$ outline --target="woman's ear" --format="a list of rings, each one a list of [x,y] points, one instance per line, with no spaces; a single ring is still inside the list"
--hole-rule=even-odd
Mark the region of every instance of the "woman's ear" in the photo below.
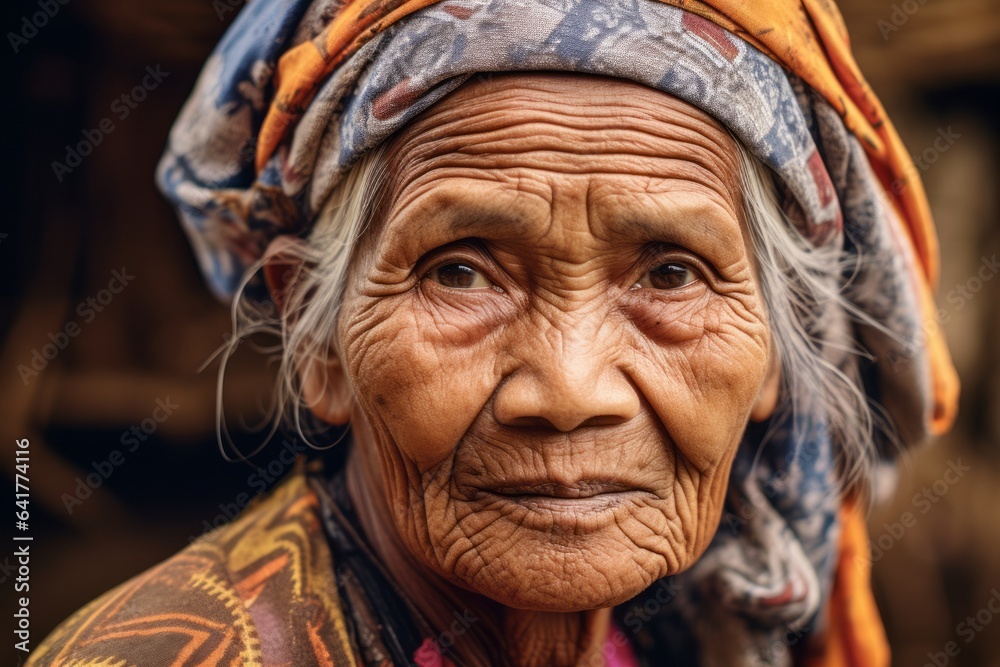
[[[288,300],[289,291],[294,283],[294,279],[302,269],[304,253],[300,250],[304,245],[304,241],[295,237],[284,235],[272,239],[265,252],[263,269],[265,280],[271,297],[279,312],[283,312]]]
[[[308,360],[303,368],[299,371],[303,399],[310,410],[316,417],[332,425],[342,426],[350,423],[353,404],[353,393],[349,385],[347,377],[340,360],[332,348],[325,362],[318,359]]]
[[[750,413],[750,420],[754,422],[764,422],[772,416],[776,408],[780,391],[781,379],[781,363],[776,354],[772,351],[767,374]]]
[[[344,368],[331,346],[325,359],[313,358],[305,359],[298,369],[302,397],[310,410],[316,417],[330,424],[342,426],[350,421],[353,397]],[[289,236],[279,236],[272,241],[266,250],[263,271],[268,290],[279,312],[283,314],[289,302],[290,291],[303,268],[302,240]],[[290,318],[284,321],[284,326],[290,325]]]

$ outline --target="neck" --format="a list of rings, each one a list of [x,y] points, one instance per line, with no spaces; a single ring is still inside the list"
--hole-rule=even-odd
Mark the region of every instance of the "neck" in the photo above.
[[[511,608],[452,584],[416,560],[402,543],[385,498],[355,447],[349,456],[347,474],[348,492],[361,524],[360,528],[396,585],[432,628],[446,657],[461,656],[461,666],[486,667],[500,663],[524,667],[565,667],[581,665],[604,667],[603,646],[610,626],[611,608],[576,612],[543,612]]]

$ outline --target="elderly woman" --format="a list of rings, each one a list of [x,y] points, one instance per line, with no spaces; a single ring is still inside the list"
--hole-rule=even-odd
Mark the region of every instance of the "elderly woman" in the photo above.
[[[349,426],[339,465],[307,464],[238,519],[83,609],[33,654],[34,665],[885,665],[888,652],[867,581],[867,537],[857,507],[895,451],[949,425],[958,391],[943,342],[929,327],[936,244],[923,193],[902,145],[853,63],[836,9],[826,3],[788,0],[750,9],[741,3],[640,0],[288,0],[256,0],[242,13],[210,60],[175,129],[159,172],[161,187],[176,204],[213,289],[235,303],[237,334],[276,330],[284,343],[278,397],[302,433],[304,413],[323,425],[304,434],[322,448]]]

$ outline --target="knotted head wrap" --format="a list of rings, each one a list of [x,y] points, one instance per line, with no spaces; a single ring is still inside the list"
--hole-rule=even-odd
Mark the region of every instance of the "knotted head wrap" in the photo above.
[[[509,71],[571,71],[629,79],[681,98],[713,115],[776,175],[788,217],[812,244],[836,244],[863,260],[842,287],[847,297],[879,327],[856,326],[855,338],[875,358],[866,374],[869,394],[886,408],[906,445],[948,428],[956,413],[957,381],[941,334],[935,329],[931,290],[937,274],[937,246],[929,210],[918,176],[893,127],[852,60],[843,21],[829,0],[778,0],[764,4],[720,0],[390,0],[255,0],[242,12],[213,53],[174,128],[157,174],[162,191],[174,202],[213,292],[228,300],[274,236],[306,232],[333,189],[351,165],[425,109],[477,73]],[[697,657],[704,664],[724,664],[735,656],[762,655],[791,628],[823,625],[822,602],[829,598],[840,530],[835,449],[821,415],[792,415],[771,434],[763,454],[741,450],[731,471],[731,498],[748,499],[757,510],[735,530],[721,529],[700,562],[678,577],[683,595],[659,617],[678,659]],[[729,647],[713,646],[712,635],[725,632]]]

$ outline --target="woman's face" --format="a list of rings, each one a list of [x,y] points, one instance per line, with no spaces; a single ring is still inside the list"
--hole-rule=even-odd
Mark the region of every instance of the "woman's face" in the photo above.
[[[384,496],[403,542],[416,558],[448,580],[510,606],[564,612],[621,603],[661,577],[688,568],[708,545],[718,523],[732,459],[749,418],[766,417],[773,408],[776,374],[769,362],[770,337],[742,222],[737,147],[715,121],[684,102],[636,84],[576,75],[506,75],[466,85],[412,122],[390,148],[390,185],[383,215],[356,256],[338,324],[345,381],[336,362],[325,368],[330,384],[353,388],[352,426],[373,487]],[[328,416],[336,399],[313,396],[319,416]]]

